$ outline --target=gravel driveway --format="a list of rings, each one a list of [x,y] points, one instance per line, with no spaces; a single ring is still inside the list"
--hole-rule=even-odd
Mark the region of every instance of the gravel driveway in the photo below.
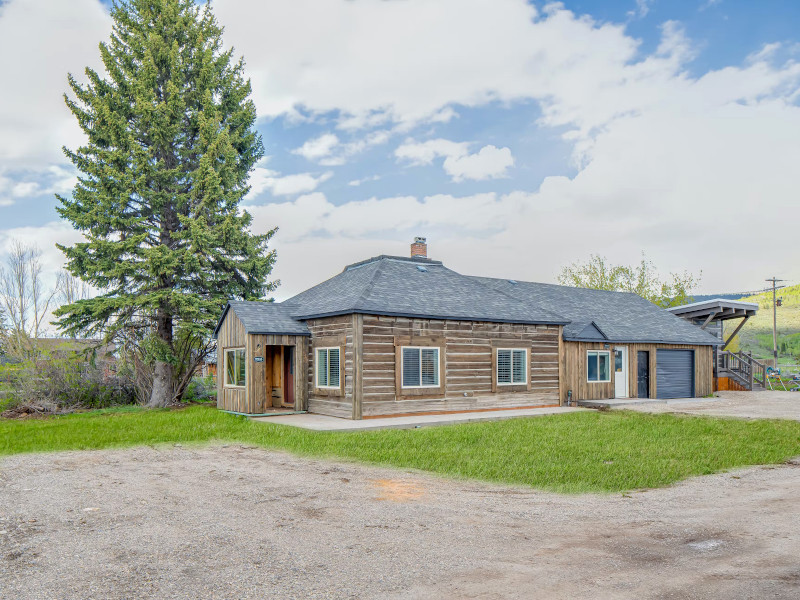
[[[687,481],[669,488],[628,494],[567,496],[524,489],[439,479],[417,473],[314,460],[239,446],[157,448],[16,456],[0,461],[0,595],[3,599],[244,598],[800,598],[800,462],[776,467],[759,467]]]

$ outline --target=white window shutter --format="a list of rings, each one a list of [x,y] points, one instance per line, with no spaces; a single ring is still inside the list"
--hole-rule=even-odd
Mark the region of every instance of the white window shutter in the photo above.
[[[408,348],[404,347],[402,350],[402,385],[405,387],[413,387],[421,385],[420,361],[420,348]]]
[[[329,375],[328,379],[329,383],[328,386],[336,388],[340,387],[340,348],[332,348],[328,350]]]

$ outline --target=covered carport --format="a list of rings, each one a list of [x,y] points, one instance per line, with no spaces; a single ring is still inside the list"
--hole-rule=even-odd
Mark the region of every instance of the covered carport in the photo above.
[[[755,387],[759,387],[759,382],[763,383],[765,375],[765,366],[750,355],[740,352],[730,352],[726,349],[742,328],[758,311],[758,304],[718,298],[667,309],[672,313],[692,323],[718,338],[722,344],[714,349],[714,369],[715,389],[742,389],[751,390]],[[724,332],[724,322],[732,320],[740,320],[734,330],[726,336]]]

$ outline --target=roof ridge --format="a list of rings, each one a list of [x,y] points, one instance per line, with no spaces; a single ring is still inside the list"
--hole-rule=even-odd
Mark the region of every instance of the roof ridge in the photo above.
[[[354,304],[354,308],[356,309],[360,308],[363,301],[365,301],[368,295],[374,288],[377,277],[382,271],[384,265],[383,262],[379,261],[369,281],[363,290],[361,294]]]
[[[639,295],[631,291],[609,290],[575,286],[553,283],[533,281],[518,279],[512,280],[519,284],[525,284],[547,286],[575,290],[580,290],[590,292],[598,292],[618,294],[629,294],[641,298]],[[509,282],[511,279],[504,278],[468,275],[471,277],[478,279],[486,279],[503,282]]]
[[[512,300],[524,310],[530,310],[530,304],[498,288],[493,287],[479,280],[484,279],[489,279],[501,281],[509,281],[498,278],[484,278],[476,276],[465,276],[453,271],[455,273],[463,277],[468,277],[477,281],[478,284],[483,286],[492,291],[500,294]],[[567,324],[572,323],[572,320],[548,308],[537,306],[537,310],[542,310],[566,322]]]
[[[443,265],[442,261],[432,259],[425,257],[416,256],[412,257],[387,255],[381,254],[370,258],[347,265],[345,267],[342,272],[350,270],[374,263],[379,263],[385,260],[392,260],[400,262],[405,262],[426,264],[433,265]]]

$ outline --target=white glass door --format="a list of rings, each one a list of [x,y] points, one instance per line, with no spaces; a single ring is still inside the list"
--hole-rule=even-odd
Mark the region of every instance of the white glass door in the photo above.
[[[628,389],[628,351],[627,347],[616,347],[614,351],[614,371],[615,393],[615,398],[626,398],[629,396]]]

